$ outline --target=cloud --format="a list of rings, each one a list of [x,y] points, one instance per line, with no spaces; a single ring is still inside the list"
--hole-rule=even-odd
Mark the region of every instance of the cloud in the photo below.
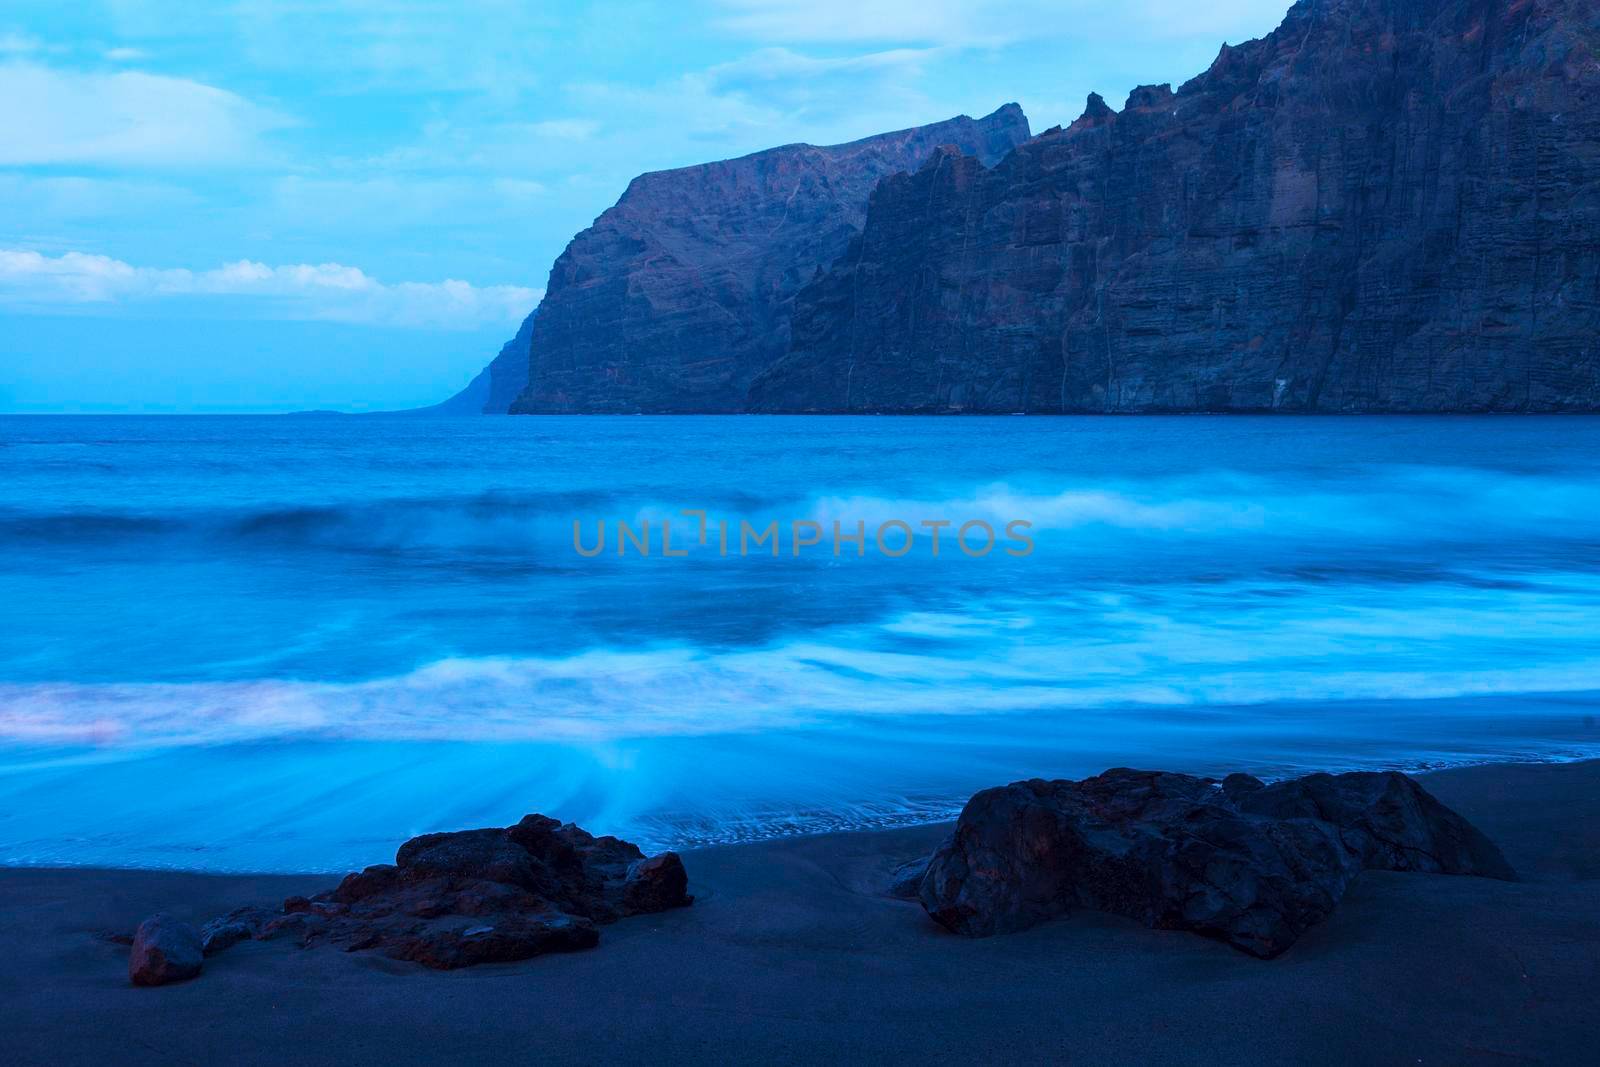
[[[284,3],[279,0],[234,0],[200,16],[221,22],[237,47],[256,67],[332,77],[348,89],[391,89],[512,94],[539,84],[541,65],[529,58],[561,45],[555,31],[563,24],[563,5],[510,0],[468,0],[396,4],[389,0],[338,0],[334,3]]]
[[[599,114],[628,116],[631,126],[617,133],[617,162],[645,169],[699,162],[716,154],[704,145],[713,143],[729,153],[749,152],[788,142],[834,143],[952,116],[960,109],[930,100],[917,86],[925,67],[947,53],[942,48],[900,48],[846,56],[813,56],[783,47],[771,47],[648,85],[613,82],[581,82],[564,85],[564,93],[576,108]],[[663,141],[681,158],[655,160],[643,153]],[[654,131],[670,131],[670,136],[657,136]],[[603,147],[594,154],[604,160]]]
[[[1022,29],[1007,18],[982,26],[984,9],[993,6],[981,0],[718,0],[729,13],[721,21],[722,27],[742,35],[764,40],[849,42],[872,41],[914,41],[947,44],[967,44],[992,41],[998,36],[1009,36]]]
[[[0,55],[9,55],[13,56],[33,54],[45,50],[44,43],[37,38],[24,34],[14,32],[0,33]]]
[[[55,257],[28,250],[0,250],[0,303],[33,310],[183,297],[229,297],[250,300],[261,317],[330,321],[367,325],[463,329],[520,321],[543,295],[540,290],[508,285],[476,287],[464,281],[383,283],[355,267],[334,263],[273,266],[249,260],[236,261],[211,270],[140,267],[107,256],[70,252]]]
[[[720,88],[733,88],[785,81],[810,81],[820,78],[847,75],[891,73],[900,76],[919,73],[926,64],[944,53],[942,48],[902,48],[842,57],[818,57],[806,55],[783,47],[769,47],[709,68],[702,76],[711,84]]]
[[[60,165],[65,164],[190,166],[246,162],[266,154],[260,139],[266,132],[292,124],[288,118],[227,91],[187,79],[130,71],[107,74],[64,70],[25,62],[0,64],[0,98],[13,103],[0,111],[0,165]]]
[[[0,172],[0,224],[12,231],[44,225],[58,227],[66,223],[85,220],[126,220],[130,215],[152,217],[196,210],[202,202],[198,196],[182,184],[136,177],[100,177]],[[21,239],[13,232],[8,236],[11,243],[37,243]]]
[[[414,242],[420,252],[438,240],[440,219],[450,219],[453,240],[466,241],[468,233],[486,227],[500,229],[528,226],[528,219],[550,199],[547,185],[533,178],[458,176],[438,177],[404,173],[369,177],[304,177],[296,175],[272,179],[262,198],[277,234],[395,234],[405,231],[423,231]]]
[[[714,0],[726,12],[718,22],[723,29],[749,38],[786,42],[910,42],[957,47],[993,47],[1047,37],[1101,38],[1114,36],[1177,37],[1199,32],[1213,36],[1258,31],[1266,19],[1275,25],[1287,6],[1286,0],[1220,0],[1211,4],[1176,3],[1171,0],[1131,0],[1113,8],[1095,0]]]
[[[143,49],[123,46],[107,49],[103,54],[106,59],[117,62],[128,62],[141,60],[149,58],[149,53]]]
[[[528,125],[528,130],[536,136],[575,141],[586,141],[592,138],[601,126],[596,120],[568,118],[535,122]]]

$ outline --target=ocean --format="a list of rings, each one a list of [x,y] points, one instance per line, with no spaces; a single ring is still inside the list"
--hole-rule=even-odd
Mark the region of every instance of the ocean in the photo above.
[[[1600,419],[1489,417],[856,418],[668,417],[0,417],[0,863],[330,872],[388,860],[399,841],[418,832],[508,823],[536,810],[658,849],[951,818],[974,789],[1026,777],[1077,777],[1117,765],[1282,776],[1315,769],[1400,768],[1600,756]]]

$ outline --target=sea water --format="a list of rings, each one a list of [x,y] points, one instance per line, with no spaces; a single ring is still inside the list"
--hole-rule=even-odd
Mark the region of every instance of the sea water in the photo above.
[[[342,870],[388,859],[398,841],[422,831],[505,824],[536,810],[662,848],[950,818],[974,789],[1024,777],[1077,777],[1117,765],[1280,776],[1314,769],[1421,768],[1467,762],[1600,756],[1600,419],[1579,418],[1235,417],[1154,418],[400,417],[0,417],[0,863],[162,866],[222,870]],[[740,531],[776,534],[740,553]]]

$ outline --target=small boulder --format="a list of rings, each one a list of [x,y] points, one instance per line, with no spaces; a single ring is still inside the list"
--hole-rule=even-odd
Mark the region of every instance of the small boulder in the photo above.
[[[190,979],[201,974],[204,955],[200,936],[192,926],[164,914],[156,914],[141,923],[134,936],[129,963],[129,978],[135,985],[156,986]]]
[[[628,868],[623,889],[623,909],[625,914],[653,913],[684,906],[692,902],[693,898],[687,894],[687,874],[680,857],[671,851],[636,861]]]

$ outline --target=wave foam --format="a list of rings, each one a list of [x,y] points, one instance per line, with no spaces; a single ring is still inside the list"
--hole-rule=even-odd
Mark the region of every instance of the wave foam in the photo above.
[[[877,624],[819,630],[806,638],[733,651],[677,645],[639,650],[597,649],[566,657],[447,659],[398,676],[353,682],[266,680],[188,683],[0,684],[0,739],[19,743],[132,747],[292,738],[590,742],[621,738],[744,732],[822,724],[841,717],[943,715],[1125,706],[1253,705],[1284,701],[1433,698],[1491,694],[1600,690],[1600,653],[1591,640],[1586,597],[1567,591],[1450,590],[1448,603],[1422,594],[1406,605],[1385,604],[1380,590],[1367,602],[1307,602],[1305,596],[1266,599],[1259,610],[1226,616],[1217,613],[1243,596],[1237,588],[1210,588],[1183,605],[1152,603],[1131,595],[1084,598],[1091,610],[1039,615],[1036,604],[996,601],[959,612],[911,612]],[[1519,620],[1515,634],[1504,629],[1507,610]]]

